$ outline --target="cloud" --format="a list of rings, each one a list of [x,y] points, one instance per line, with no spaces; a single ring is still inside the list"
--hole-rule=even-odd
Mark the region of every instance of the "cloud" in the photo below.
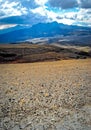
[[[44,15],[39,14],[38,12],[34,13],[30,10],[38,8],[40,6],[33,0],[15,0],[17,1],[11,0],[8,0],[1,2],[0,16],[0,24],[5,24],[5,26],[8,24],[7,28],[8,26],[9,28],[9,23],[11,27],[11,24],[19,24],[26,25],[30,25],[30,26],[39,22],[43,22],[47,21],[47,17]]]
[[[60,13],[59,12],[58,17],[55,17],[58,19],[55,21],[61,22],[67,24],[71,25],[69,24],[77,25],[87,26],[91,26],[91,9],[85,9],[81,8],[77,11],[75,11]]]
[[[91,8],[91,0],[80,0],[79,3],[80,3],[80,7],[83,8],[88,9],[86,8]]]
[[[31,9],[38,7],[39,5],[34,1],[36,0],[8,0],[10,3],[14,1],[17,2],[18,2],[22,5],[21,6],[28,8],[26,9],[31,8],[33,8]]]
[[[45,6],[41,6],[43,7],[39,7],[35,9],[31,10],[35,15],[36,13],[42,16],[45,16],[46,17],[48,22],[55,21],[59,22],[57,23],[62,23],[70,25],[74,23],[75,19],[76,15],[75,17],[76,13],[77,12],[63,12],[65,13],[61,12],[62,13],[58,12],[57,13],[51,10],[47,10],[49,9]]]
[[[45,16],[46,15],[46,11],[45,7],[41,7],[40,5],[40,7],[33,9],[31,9],[32,13],[36,14],[37,13],[41,15],[41,16]]]
[[[17,24],[24,25],[28,25],[32,26],[32,25],[37,23],[40,22],[46,22],[47,19],[46,16],[42,16],[38,14],[33,14],[31,11],[30,15],[25,15],[17,16],[13,16],[7,17],[0,19],[0,24]]]
[[[18,24],[2,24],[4,25],[0,25],[0,30],[6,29],[9,28],[14,27]]]
[[[19,1],[23,7],[27,7],[25,8],[30,9],[31,7],[31,9],[35,8],[39,6],[36,2],[35,0],[17,0],[15,1]]]
[[[66,12],[62,13],[62,12],[57,14],[59,15],[56,17],[56,21],[60,23],[62,23],[70,25],[74,24],[76,17],[77,13],[76,15],[76,12]]]
[[[45,22],[56,21],[60,23],[70,24],[74,24],[79,25],[77,24],[87,25],[91,25],[91,0],[0,0],[0,24],[6,25],[4,26],[8,28],[10,23],[10,26],[14,24],[31,25],[41,22]],[[8,26],[5,26],[7,25],[8,23]],[[2,27],[4,27],[3,25]]]
[[[53,7],[58,7],[59,8],[66,9],[73,8],[78,6],[78,4],[77,0],[65,0],[67,1],[63,0],[49,0],[49,4]]]
[[[91,26],[91,12],[90,14],[91,10],[91,9],[80,9],[78,13],[77,12],[77,16],[75,20],[75,21],[79,23],[79,21],[82,25],[82,22],[84,26],[85,25]]]
[[[44,6],[48,1],[49,0],[35,0],[36,4],[41,5],[39,6]]]
[[[43,17],[43,15],[46,19],[46,22],[53,21],[55,21],[57,16],[58,16],[57,13],[53,12],[55,11],[49,10],[48,10],[46,6],[41,6],[35,9],[31,10],[35,15],[38,14]]]
[[[20,2],[16,1],[18,2],[12,1],[14,2],[10,2],[7,0],[5,2],[1,2],[0,13],[0,18],[5,17],[14,16],[18,16],[23,14],[27,14],[27,8],[23,7]]]

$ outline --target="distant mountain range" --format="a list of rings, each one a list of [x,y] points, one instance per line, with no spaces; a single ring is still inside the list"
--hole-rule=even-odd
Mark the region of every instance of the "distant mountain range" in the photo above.
[[[42,38],[51,37],[62,36],[66,37],[68,36],[77,37],[75,38],[80,37],[84,37],[88,39],[88,40],[91,39],[91,28],[87,27],[75,26],[69,25],[65,25],[60,23],[54,22],[50,22],[52,23],[39,23],[35,25],[34,25],[31,27],[23,27],[19,26],[13,27],[9,29],[2,30],[2,32],[0,32],[0,43],[14,43],[24,41],[35,38]],[[75,39],[74,40],[75,42]]]

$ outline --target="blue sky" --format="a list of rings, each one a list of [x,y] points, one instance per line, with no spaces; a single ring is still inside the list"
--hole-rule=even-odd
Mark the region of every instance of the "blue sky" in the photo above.
[[[31,26],[40,22],[48,22],[57,21],[58,23],[62,23],[70,25],[91,26],[91,0],[0,0],[0,29],[3,29],[13,27],[18,25],[25,26]]]

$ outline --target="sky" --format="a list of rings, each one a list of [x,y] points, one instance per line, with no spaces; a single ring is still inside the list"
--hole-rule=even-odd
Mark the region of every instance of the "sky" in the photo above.
[[[56,21],[59,23],[61,23],[71,25],[86,26],[90,26],[91,28],[91,0],[0,0],[0,30],[6,29],[12,27],[19,25],[22,26],[31,26],[35,24],[40,23]]]

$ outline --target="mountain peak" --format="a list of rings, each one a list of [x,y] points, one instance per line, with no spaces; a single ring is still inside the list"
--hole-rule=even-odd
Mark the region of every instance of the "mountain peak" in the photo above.
[[[60,23],[58,23],[55,21],[47,23],[39,23],[27,28],[28,27],[24,27],[24,25],[21,29],[19,26],[16,26],[16,30],[12,29],[13,30],[6,31],[6,33],[2,34],[0,34],[0,42],[3,43],[7,43],[7,42],[9,43],[14,42],[23,41],[33,38],[49,37],[61,36],[61,35],[64,36],[75,35],[79,36],[78,35],[82,36],[83,34],[86,35],[90,35],[91,33],[91,29],[77,26],[73,26]]]

